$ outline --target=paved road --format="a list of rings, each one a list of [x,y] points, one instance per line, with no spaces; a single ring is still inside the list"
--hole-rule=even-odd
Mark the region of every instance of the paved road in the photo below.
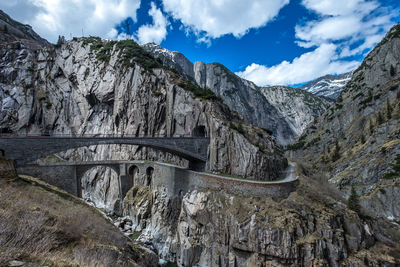
[[[290,162],[289,160],[289,165],[286,171],[285,172],[286,174],[284,178],[278,181],[281,182],[289,182],[295,180],[297,180],[298,176],[294,177],[294,171],[296,164],[295,162]]]
[[[252,183],[257,184],[282,184],[294,181],[298,179],[298,176],[294,176],[294,172],[296,164],[297,163],[293,162],[288,161],[289,165],[287,169],[283,172],[285,172],[285,176],[283,179],[268,181],[253,180],[251,179],[241,178],[229,177],[216,174],[206,173],[205,174],[229,181],[235,181]]]

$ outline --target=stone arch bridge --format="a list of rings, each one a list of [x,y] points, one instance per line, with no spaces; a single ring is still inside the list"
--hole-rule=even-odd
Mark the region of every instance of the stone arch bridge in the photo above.
[[[123,136],[119,137],[113,136],[83,136],[79,137],[65,136],[22,136],[14,137],[2,136],[0,139],[0,150],[5,157],[16,161],[17,167],[52,154],[76,148],[94,145],[111,144],[119,144],[145,146],[174,154],[179,156],[189,161],[189,168],[196,170],[204,170],[208,155],[208,147],[211,140],[207,137],[131,137]]]

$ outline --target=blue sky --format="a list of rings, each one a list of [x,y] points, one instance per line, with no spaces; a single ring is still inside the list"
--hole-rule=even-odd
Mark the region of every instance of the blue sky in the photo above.
[[[18,20],[31,25],[41,35],[54,43],[60,33],[66,37],[95,35],[110,39],[126,39],[126,19],[131,23],[129,37],[141,43],[154,42],[170,50],[182,52],[190,61],[220,62],[239,75],[260,85],[292,85],[306,82],[326,74],[339,74],[354,69],[390,28],[400,20],[400,1],[396,0],[217,0],[155,0],[151,1],[137,0],[10,0],[0,2],[0,8]]]

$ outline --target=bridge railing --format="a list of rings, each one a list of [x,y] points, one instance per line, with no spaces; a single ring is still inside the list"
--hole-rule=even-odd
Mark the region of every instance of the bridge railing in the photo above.
[[[122,134],[106,134],[102,133],[92,134],[73,134],[51,133],[37,133],[39,134],[31,133],[27,134],[19,133],[0,133],[0,138],[53,138],[109,138],[210,138],[206,136],[195,136],[187,134],[177,135],[167,136],[169,135],[144,135]]]

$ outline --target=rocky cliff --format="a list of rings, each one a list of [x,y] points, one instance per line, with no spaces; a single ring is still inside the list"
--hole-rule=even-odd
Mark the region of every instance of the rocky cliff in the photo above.
[[[181,196],[169,196],[160,188],[152,190],[139,184],[131,189],[124,201],[123,206],[124,218],[118,223],[125,233],[135,233],[137,240],[154,250],[165,260],[176,261],[179,266],[395,266],[398,262],[400,250],[398,246],[400,235],[398,228],[383,220],[373,220],[366,218],[361,218],[354,212],[347,210],[342,198],[335,190],[319,180],[311,179],[300,174],[300,186],[286,199],[258,198],[233,195],[220,190],[193,191]]]
[[[239,79],[219,64],[193,64],[193,78],[201,87],[190,83],[192,65],[188,64],[177,73],[174,61],[157,61],[132,41],[106,42],[96,38],[79,38],[56,47],[30,47],[21,39],[0,43],[0,119],[2,132],[37,135],[43,133],[94,134],[98,133],[161,136],[184,135],[200,125],[211,138],[209,170],[262,179],[273,179],[288,163],[278,152],[273,139],[267,131],[247,124],[218,99],[234,88],[238,89],[226,102],[248,111],[265,106],[267,114],[257,116],[272,116],[271,125],[281,116],[288,117],[273,129],[282,136],[294,127],[306,127],[297,118],[307,118],[309,113],[320,112],[320,103],[314,103],[311,95],[285,87],[253,88],[250,82]],[[285,199],[234,195],[221,190],[202,190],[171,196],[163,186],[152,188],[148,184],[138,182],[128,193],[122,204],[122,211],[125,217],[116,219],[124,232],[155,251],[165,260],[175,261],[181,266],[395,266],[400,258],[400,235],[398,225],[388,223],[385,217],[377,218],[355,213],[345,207],[343,196],[317,175],[313,176],[308,167],[295,171],[300,178],[299,188]],[[185,161],[174,156],[146,148],[115,145],[105,145],[73,150],[45,159],[45,161],[119,159],[144,159],[173,161],[182,165]],[[84,195],[93,201],[95,205],[112,211],[116,202],[118,187],[115,176],[108,170],[92,170],[83,181]],[[296,113],[308,99],[310,110],[303,115]],[[36,209],[25,210],[23,204],[18,211],[22,214],[35,214]],[[17,195],[6,189],[5,201]],[[113,246],[116,259],[126,260]],[[293,113],[288,112],[288,101],[295,105]],[[310,149],[319,140],[307,142]],[[173,56],[185,60],[183,56],[173,52]],[[72,218],[82,218],[82,213],[76,213]],[[135,260],[137,255],[126,254]],[[301,140],[314,140],[311,136]],[[13,209],[6,209],[13,216]],[[135,180],[146,181],[144,177]],[[67,211],[74,207],[60,209]]]
[[[395,25],[386,36],[368,55],[358,69],[354,71],[351,79],[334,105],[327,110],[308,130],[295,147],[305,149],[301,154],[325,171],[331,182],[341,189],[348,193],[352,185],[361,197],[361,204],[375,215],[387,218],[395,222],[400,222],[400,202],[399,195],[400,185],[399,174],[392,171],[392,166],[400,150],[400,52],[400,25]]]
[[[331,100],[336,100],[345,86],[352,76],[352,72],[348,72],[337,76],[331,75],[326,75],[316,79],[298,88],[319,96],[324,97]]]
[[[171,71],[132,41],[103,41],[98,38],[80,38],[57,46],[42,46],[35,40],[36,47],[29,45],[31,41],[14,35],[15,40],[5,40],[0,45],[0,125],[2,133],[16,133],[25,135],[56,134],[82,135],[87,134],[104,134],[146,136],[175,136],[190,135],[196,127],[202,127],[211,140],[207,170],[217,172],[258,179],[276,179],[287,165],[287,161],[276,149],[275,142],[268,131],[246,124],[214,95],[211,91],[197,87],[180,75]],[[138,146],[110,145],[103,145],[69,151],[58,155],[67,160],[147,159],[174,162],[184,165],[188,162],[170,154]],[[101,180],[99,185],[93,184],[98,172],[92,169],[84,183],[91,190],[95,187],[100,199],[114,199],[116,189],[108,190],[116,182],[112,174]],[[111,208],[113,200],[104,203]]]
[[[155,44],[145,44],[144,48],[158,58],[166,65],[194,81],[202,88],[209,88],[218,96],[233,110],[243,117],[245,121],[271,131],[279,144],[286,145],[294,142],[302,133],[306,126],[324,111],[328,105],[328,102],[316,96],[300,94],[298,89],[289,87],[268,87],[260,88],[253,83],[237,76],[221,64],[217,63],[208,64],[201,62],[192,63],[180,53],[176,52],[172,52]],[[282,88],[285,92],[278,95],[275,93],[278,88]],[[298,127],[300,120],[302,125]]]

